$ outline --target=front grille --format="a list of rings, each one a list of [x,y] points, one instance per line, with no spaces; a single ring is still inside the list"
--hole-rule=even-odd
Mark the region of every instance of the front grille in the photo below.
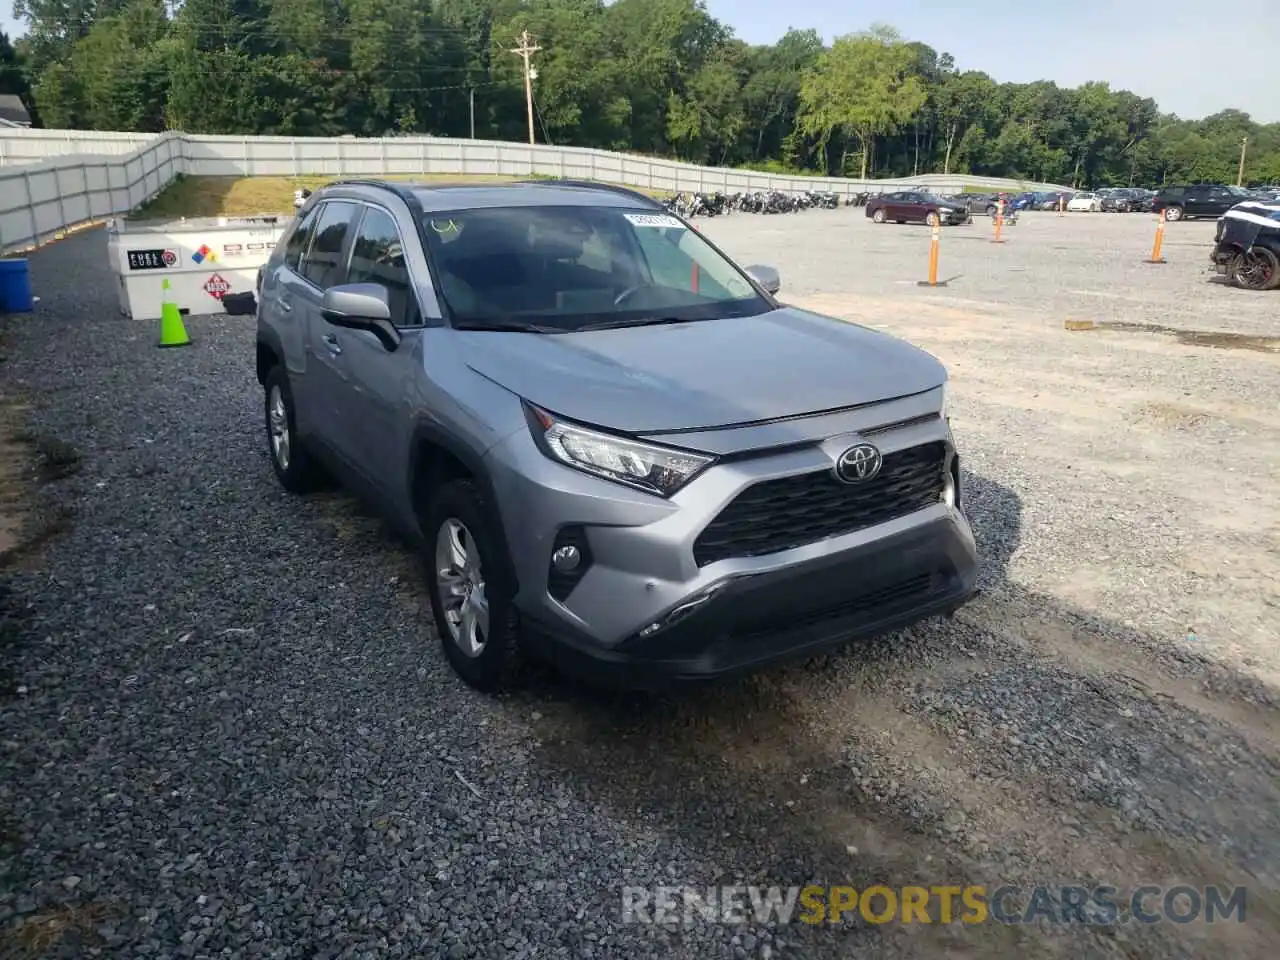
[[[944,489],[946,449],[942,442],[934,442],[885,455],[881,470],[872,480],[857,484],[843,484],[828,470],[760,482],[742,491],[696,539],[693,554],[699,567],[725,559],[766,555],[889,521],[940,502]]]
[[[941,574],[926,573],[886,585],[797,614],[767,618],[753,622],[749,628],[735,632],[735,639],[745,641],[816,627],[837,624],[841,621],[853,618],[888,614],[904,607],[920,605],[946,581]]]

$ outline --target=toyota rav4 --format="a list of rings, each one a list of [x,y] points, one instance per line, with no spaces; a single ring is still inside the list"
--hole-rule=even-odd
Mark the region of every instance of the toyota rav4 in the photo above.
[[[300,492],[331,475],[372,501],[424,551],[434,623],[448,661],[469,684],[492,691],[506,681],[516,651],[527,650],[634,685],[735,673],[952,612],[974,593],[978,567],[948,417],[946,371],[931,355],[881,332],[778,303],[778,272],[763,266],[740,268],[688,223],[637,191],[569,181],[442,187],[343,180],[311,194],[258,278],[257,378],[264,388],[266,437],[275,473],[287,491]]]

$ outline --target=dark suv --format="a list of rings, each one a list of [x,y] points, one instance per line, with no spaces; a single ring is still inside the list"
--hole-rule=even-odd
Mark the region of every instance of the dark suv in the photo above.
[[[1219,217],[1238,203],[1251,199],[1249,192],[1239,187],[1210,184],[1195,184],[1193,185],[1165,187],[1157,193],[1152,206],[1153,212],[1164,211],[1166,221],[1171,221],[1199,217]]]

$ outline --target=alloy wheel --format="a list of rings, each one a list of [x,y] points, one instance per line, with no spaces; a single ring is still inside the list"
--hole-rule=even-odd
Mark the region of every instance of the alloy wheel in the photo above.
[[[451,639],[467,657],[477,657],[484,651],[489,633],[489,610],[478,545],[466,525],[454,517],[441,524],[436,539],[435,564],[438,595]]]
[[[1252,250],[1251,252],[1240,255],[1235,266],[1235,278],[1240,285],[1250,290],[1264,290],[1268,288],[1273,278],[1274,260]]]
[[[288,470],[290,461],[290,435],[288,415],[283,394],[279,386],[273,386],[270,392],[268,401],[269,419],[269,431],[272,453],[281,470]]]

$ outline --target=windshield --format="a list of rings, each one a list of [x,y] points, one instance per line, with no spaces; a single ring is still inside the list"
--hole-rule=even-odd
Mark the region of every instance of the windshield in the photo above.
[[[598,326],[653,322],[677,322],[757,315],[774,309],[735,266],[720,255],[696,232],[671,215],[633,209],[586,206],[515,206],[471,209],[428,214],[425,234],[442,293],[456,327],[495,325],[548,332],[569,332]]]
[[[1226,190],[1234,196],[1249,197],[1250,195],[1249,191],[1237,186],[1233,186],[1227,185]]]
[[[946,204],[947,200],[935,194],[929,193],[922,193],[917,195],[920,197],[921,202],[932,204]]]

